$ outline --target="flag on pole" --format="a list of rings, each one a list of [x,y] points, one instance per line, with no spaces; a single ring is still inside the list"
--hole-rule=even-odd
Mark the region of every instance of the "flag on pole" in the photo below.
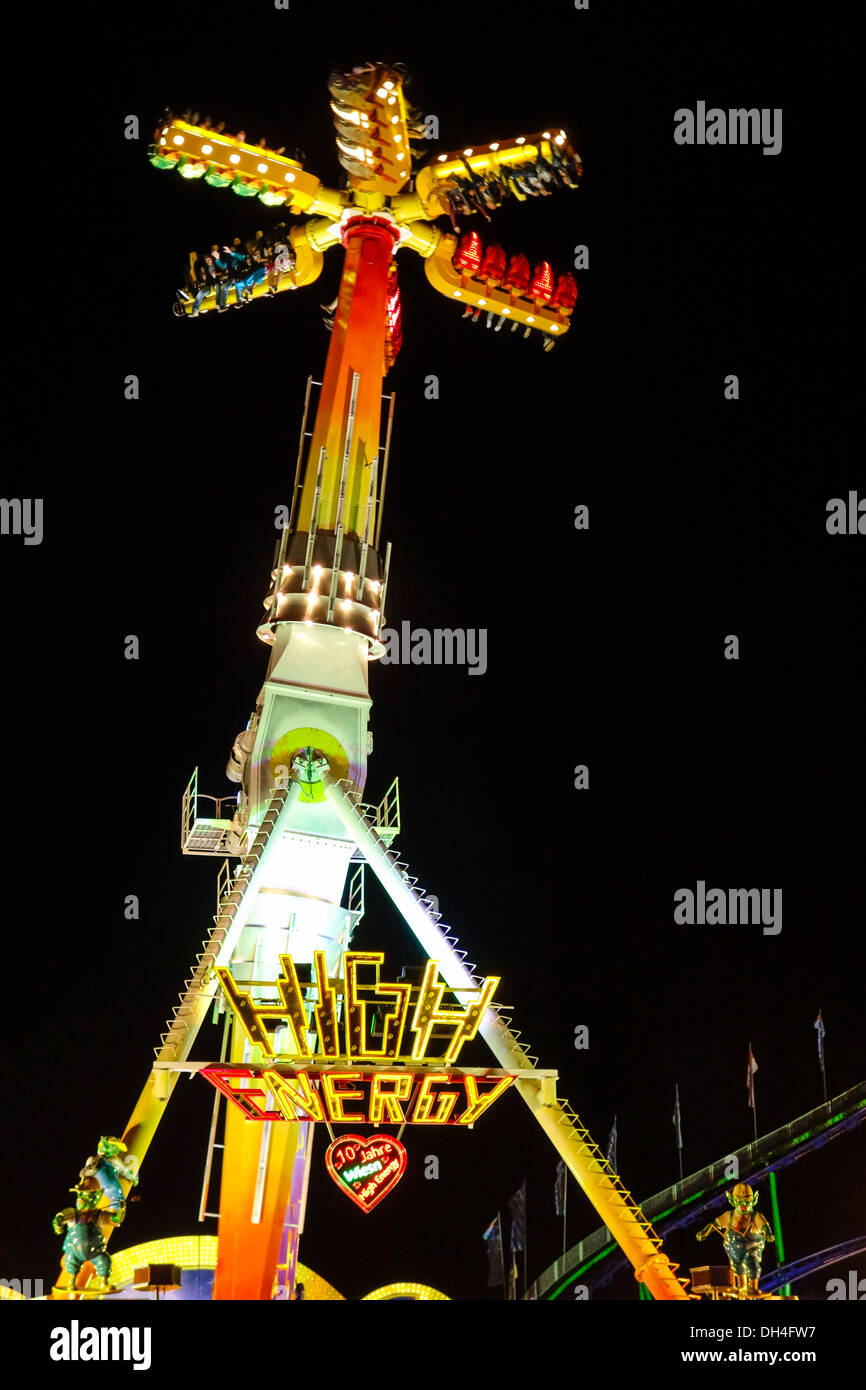
[[[675,1128],[677,1148],[681,1150],[683,1147],[680,1106],[678,1087],[678,1083],[675,1086],[675,1106],[672,1119]]]
[[[606,1157],[608,1165],[616,1174],[617,1170],[617,1117],[615,1115],[609,1136]]]
[[[564,1160],[560,1160],[556,1170],[556,1174],[554,1196],[555,1216],[563,1216],[565,1208],[566,1182],[566,1166]]]
[[[496,1217],[490,1224],[483,1236],[486,1246],[488,1261],[488,1287],[492,1287],[505,1284],[505,1277],[501,1223],[500,1215],[498,1213]]]
[[[749,1047],[747,1066],[747,1087],[749,1099],[748,1104],[749,1108],[755,1109],[755,1099],[754,1076],[758,1069],[758,1065],[755,1059],[750,1042]]]
[[[824,1067],[824,1052],[823,1041],[826,1031],[822,1016],[822,1010],[819,1009],[818,1015],[813,1026],[817,1032],[817,1047],[819,1063],[822,1068]]]
[[[526,1192],[525,1179],[520,1189],[509,1200],[509,1208],[511,1215],[511,1228],[510,1243],[512,1252],[525,1249]]]

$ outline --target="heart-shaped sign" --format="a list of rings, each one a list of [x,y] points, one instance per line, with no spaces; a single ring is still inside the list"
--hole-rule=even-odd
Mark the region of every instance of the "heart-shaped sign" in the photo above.
[[[405,1171],[408,1153],[398,1140],[386,1134],[367,1139],[351,1134],[333,1141],[326,1152],[326,1162],[329,1173],[339,1188],[365,1212],[370,1212],[394,1187]]]

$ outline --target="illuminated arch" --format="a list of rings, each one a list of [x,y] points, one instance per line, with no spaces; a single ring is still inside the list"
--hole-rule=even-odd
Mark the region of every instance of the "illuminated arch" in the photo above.
[[[156,1239],[112,1252],[112,1283],[122,1291],[130,1288],[135,1269],[150,1264],[173,1264],[184,1270],[215,1270],[217,1263],[218,1239],[214,1234],[195,1234]],[[304,1285],[305,1301],[343,1301],[343,1295],[313,1270],[299,1262],[296,1269],[296,1282]]]
[[[382,1301],[403,1299],[417,1301],[437,1300],[442,1301],[451,1301],[447,1295],[429,1286],[413,1282],[400,1282],[386,1285],[366,1295],[362,1301]]]

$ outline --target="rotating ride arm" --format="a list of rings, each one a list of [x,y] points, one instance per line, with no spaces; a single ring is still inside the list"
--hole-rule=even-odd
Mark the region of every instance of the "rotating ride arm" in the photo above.
[[[480,274],[459,266],[458,241],[454,235],[441,235],[435,248],[426,259],[424,268],[427,279],[440,293],[465,305],[484,310],[489,314],[561,338],[568,330],[573,303],[555,301],[553,276],[546,263],[544,273],[533,278],[540,283],[528,283],[525,290],[505,287],[493,279],[482,279]],[[476,232],[468,236],[479,241]]]
[[[285,207],[288,212],[327,216],[332,220],[339,219],[348,201],[346,194],[324,187],[318,178],[305,171],[301,162],[264,146],[247,143],[242,135],[234,137],[206,126],[195,125],[167,114],[155,135],[150,155],[150,163],[162,170],[174,169],[189,181],[201,178],[211,186],[230,189],[240,197],[256,197],[268,207]]]
[[[541,161],[551,172],[551,185],[577,187],[582,173],[582,162],[569,143],[563,130],[541,132],[537,134],[441,154],[420,169],[415,181],[416,195],[427,217],[449,216],[453,208],[450,196],[460,183],[481,180],[523,201],[527,195],[520,187],[515,176]],[[461,209],[465,214],[473,211],[472,206]]]
[[[356,193],[374,195],[381,199],[398,195],[411,176],[412,155],[410,140],[417,132],[417,126],[404,98],[402,70],[381,64],[368,64],[348,72],[332,72],[328,84],[335,127],[338,157],[349,176],[349,183]]]
[[[249,288],[250,298],[256,299],[301,288],[314,282],[320,274],[323,266],[323,250],[339,239],[339,223],[333,223],[326,219],[317,219],[306,224],[290,227],[288,234],[288,241],[294,257],[294,267],[290,270],[282,270],[274,275],[273,280],[264,277]],[[218,289],[215,283],[197,307],[189,294],[185,303],[177,305],[178,316],[194,316],[214,311],[218,306]]]

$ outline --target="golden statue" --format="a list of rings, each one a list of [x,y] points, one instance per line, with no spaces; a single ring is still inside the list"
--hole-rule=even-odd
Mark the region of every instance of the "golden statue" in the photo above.
[[[724,1248],[736,1280],[737,1298],[759,1297],[759,1282],[764,1245],[767,1241],[774,1242],[775,1238],[769,1222],[760,1212],[756,1211],[757,1193],[746,1183],[738,1183],[727,1196],[733,1210],[721,1214],[697,1234],[697,1240],[702,1241],[714,1231],[722,1235]]]

